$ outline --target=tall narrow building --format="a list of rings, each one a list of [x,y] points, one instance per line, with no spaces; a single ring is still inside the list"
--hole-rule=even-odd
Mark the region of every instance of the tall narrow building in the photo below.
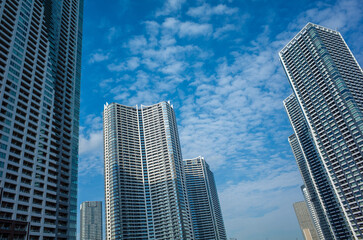
[[[204,158],[199,156],[198,158],[184,160],[184,165],[189,201],[195,240],[209,239],[220,240],[226,240],[227,238],[222,215],[217,191],[214,176]]]
[[[80,240],[103,240],[102,227],[102,202],[100,201],[86,201],[81,204],[80,209]]]
[[[82,22],[83,0],[48,0],[44,1],[14,0],[1,0],[0,5],[0,165],[0,211],[1,239],[76,239],[78,151],[80,88]]]
[[[309,129],[305,120],[303,113],[300,108],[295,96],[293,94],[283,101],[292,126],[295,133],[288,138],[291,147],[301,174],[307,193],[307,202],[311,203],[314,212],[316,212],[319,227],[316,228],[318,231],[320,239],[334,239],[335,237],[342,238],[349,238],[350,234],[346,223],[344,219],[344,215],[335,196],[333,188],[327,176],[327,173],[322,161],[316,148]]]
[[[297,105],[296,109],[301,112],[307,129],[304,133],[310,137],[319,159],[312,162],[320,162],[325,176],[321,178],[331,186],[331,204],[335,204],[334,208],[338,210],[337,215],[343,219],[337,223],[333,222],[328,218],[334,239],[363,239],[363,179],[363,98],[363,74],[362,70],[339,32],[324,27],[309,23],[279,52],[280,58],[293,90]],[[320,201],[327,214],[330,207],[323,199],[325,193],[318,189],[317,185],[319,181],[310,168],[309,177],[315,182],[314,189],[320,196]],[[298,138],[299,145],[305,155],[306,164],[313,164],[307,155],[307,149],[300,138],[301,134],[294,126],[295,133]]]
[[[104,112],[104,143],[106,222],[106,229],[107,239],[193,239],[193,234],[186,187],[178,133],[174,111],[171,105],[165,101],[151,106],[129,107],[114,103],[105,105]]]
[[[305,201],[306,204],[308,208],[309,213],[313,222],[313,224],[317,233],[318,237],[318,239],[325,239],[322,231],[320,222],[319,221],[319,216],[313,204],[313,200],[314,200],[309,194],[305,185],[302,185],[301,188]]]
[[[299,201],[301,202],[295,202],[293,205],[299,224],[303,235],[305,240],[318,240],[322,238],[319,238],[316,230],[311,217],[307,206],[305,202],[303,201]]]

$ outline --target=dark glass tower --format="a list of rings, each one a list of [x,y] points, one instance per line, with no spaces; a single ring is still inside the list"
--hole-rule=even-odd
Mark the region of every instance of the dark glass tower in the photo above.
[[[29,239],[76,239],[78,150],[80,87],[82,23],[83,0],[2,0],[0,4],[0,103],[1,107],[0,118],[0,223],[5,228],[10,227],[11,231],[0,230],[1,238],[25,239],[26,234]]]
[[[227,238],[221,210],[216,186],[213,174],[203,157],[196,157],[198,158],[184,160],[184,165],[189,201],[195,240],[209,239],[220,240],[226,240]]]
[[[104,112],[104,132],[105,176],[106,227],[107,239],[194,239],[190,215],[178,131],[174,111],[171,105],[165,101],[151,106],[130,107],[114,103],[105,105]]]
[[[336,199],[335,209],[340,209],[342,220],[337,223],[330,222],[332,234],[335,239],[363,239],[363,233],[363,130],[363,72],[339,32],[309,23],[280,51],[280,58],[294,93],[298,107],[302,113],[302,119],[306,122],[307,131],[318,156],[321,160],[321,165],[326,174],[324,178],[333,190],[325,192],[335,196],[331,198],[331,205],[335,204],[332,199]],[[326,210],[331,206],[321,200],[321,203]],[[306,153],[302,140],[299,140],[301,150]],[[320,182],[311,172],[310,177],[315,182]],[[323,199],[324,195],[315,185],[315,189]],[[299,139],[299,135],[294,126],[295,134]],[[306,162],[311,161],[306,158]]]

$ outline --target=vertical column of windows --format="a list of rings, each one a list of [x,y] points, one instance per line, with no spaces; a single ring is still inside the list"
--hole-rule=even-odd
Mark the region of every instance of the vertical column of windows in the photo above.
[[[124,238],[143,239],[147,238],[147,220],[145,211],[145,200],[142,167],[142,158],[140,154],[140,148],[138,114],[137,109],[116,104],[112,104],[106,108],[105,112],[114,107],[113,116],[104,119],[104,124],[108,126],[105,130],[105,165],[106,203],[106,207],[108,211],[107,230],[109,239],[116,239],[120,236]]]
[[[138,110],[138,120],[140,139],[140,146],[142,162],[143,175],[144,179],[145,197],[146,208],[148,231],[148,239],[155,239],[154,230],[153,214],[152,209],[152,201],[150,191],[150,186],[148,174],[148,168],[146,152],[145,141],[144,133],[143,120],[143,114],[142,110]]]

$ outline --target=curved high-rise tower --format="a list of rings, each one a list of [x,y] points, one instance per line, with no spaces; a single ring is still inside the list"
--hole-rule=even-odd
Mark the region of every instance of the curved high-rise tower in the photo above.
[[[151,106],[130,107],[114,103],[105,105],[104,112],[104,130],[105,184],[106,232],[108,240],[122,239],[193,239],[193,234],[183,167],[179,138],[174,111],[171,105],[165,101]]]

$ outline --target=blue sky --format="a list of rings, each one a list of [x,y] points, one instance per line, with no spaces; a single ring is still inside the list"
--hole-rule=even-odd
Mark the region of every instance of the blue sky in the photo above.
[[[81,105],[81,124],[79,172],[79,202],[97,200],[104,200],[102,118],[103,105],[107,102],[117,102],[125,105],[152,104],[169,99],[175,108],[184,159],[203,155],[214,171],[228,237],[251,240],[257,239],[266,240],[303,239],[291,204],[303,199],[299,186],[302,181],[287,140],[292,131],[282,104],[283,99],[291,93],[289,84],[278,59],[278,52],[308,21],[339,30],[359,62],[363,63],[363,9],[360,0],[321,1],[243,0],[102,0],[86,0],[84,11]]]

